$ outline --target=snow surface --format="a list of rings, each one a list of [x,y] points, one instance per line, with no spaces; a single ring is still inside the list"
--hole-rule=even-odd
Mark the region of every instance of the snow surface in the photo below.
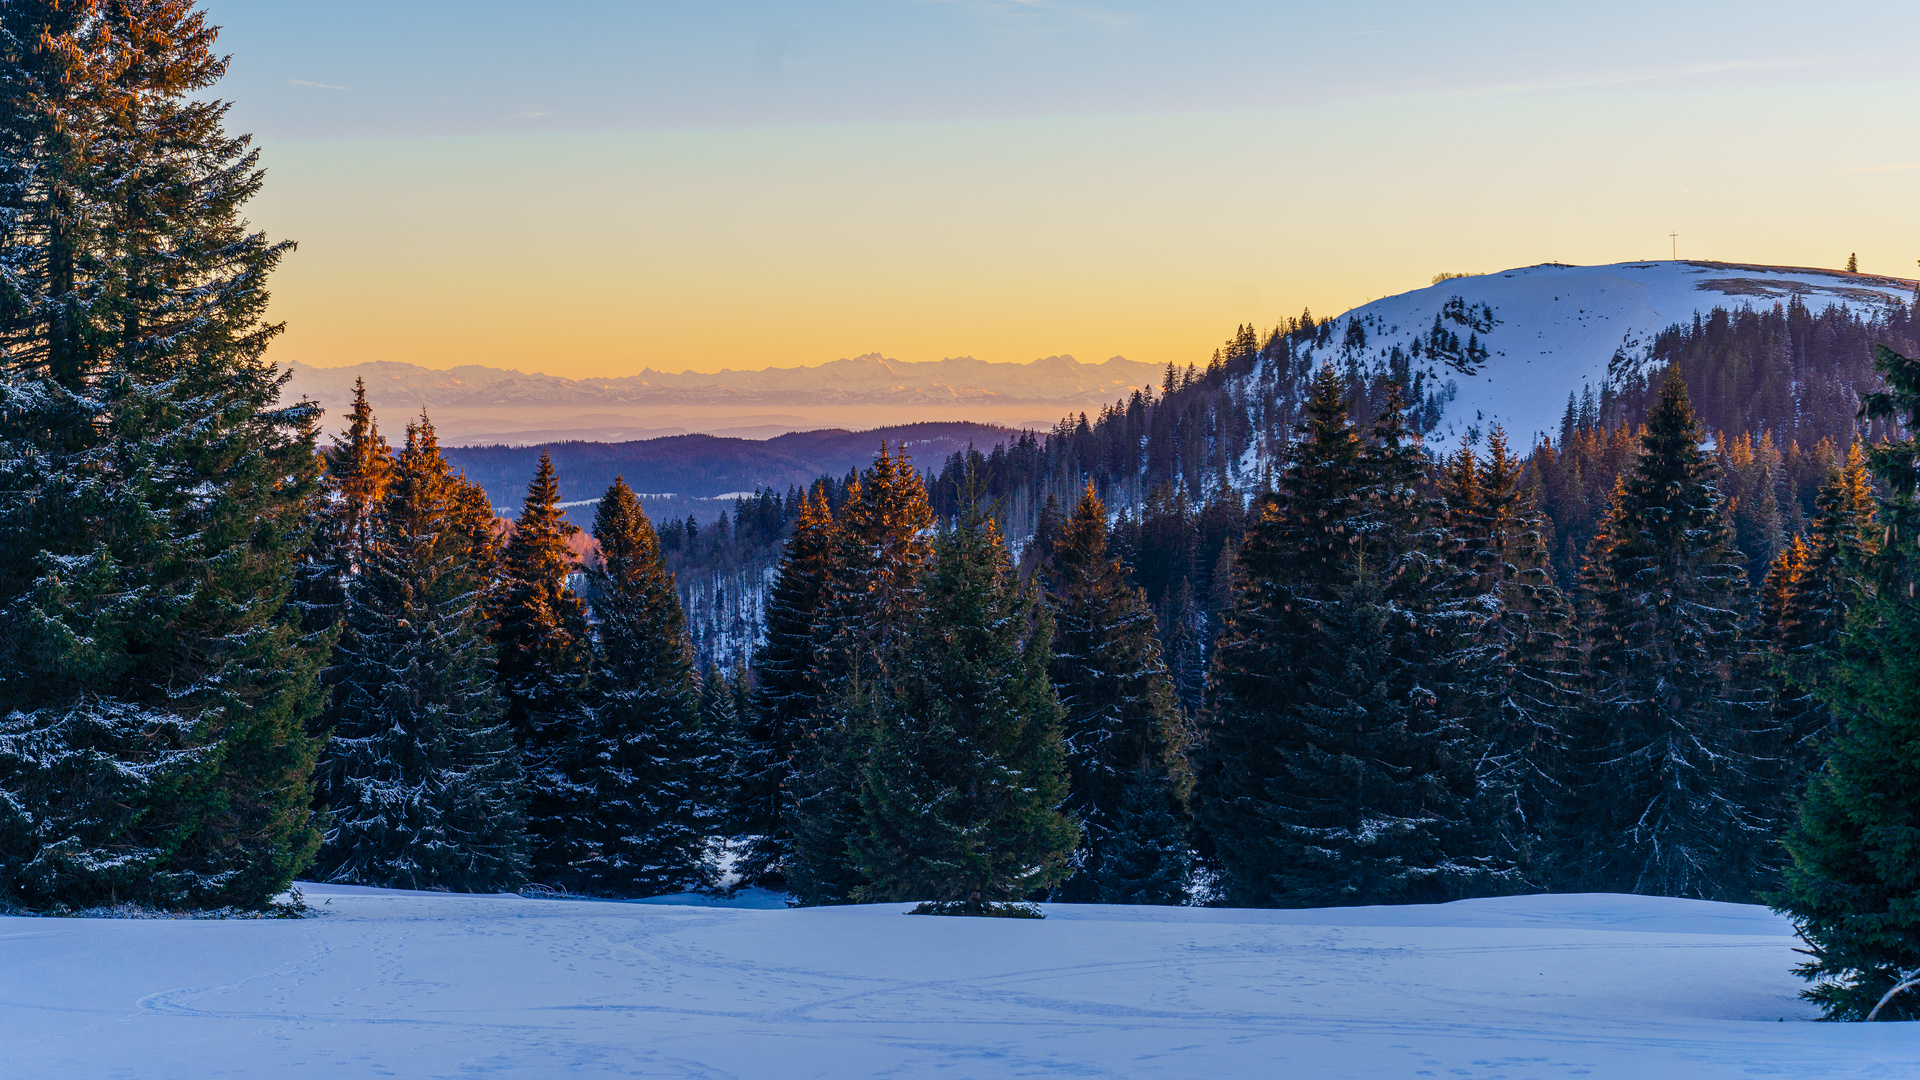
[[[1468,309],[1489,305],[1499,323],[1476,335],[1492,354],[1473,376],[1423,360],[1419,364],[1440,386],[1453,379],[1459,389],[1428,442],[1439,452],[1452,448],[1472,427],[1503,423],[1513,446],[1523,452],[1542,435],[1556,435],[1568,395],[1589,386],[1598,395],[1616,350],[1637,361],[1661,330],[1717,308],[1769,308],[1796,295],[1815,312],[1837,305],[1865,315],[1915,298],[1915,280],[1813,269],[1683,261],[1657,261],[1593,266],[1549,264],[1442,281],[1430,287],[1373,301],[1337,317],[1329,343],[1314,352],[1315,361],[1341,359],[1350,323],[1358,321],[1367,335],[1359,359],[1380,364],[1395,344],[1410,353],[1412,342],[1428,333],[1450,299],[1458,296]],[[1474,331],[1466,324],[1443,318],[1443,325],[1464,343]]]
[[[769,911],[765,894],[748,898],[749,908],[540,900],[305,886],[319,919],[231,921],[0,918],[0,1075],[7,1078],[404,1077],[1229,1077],[1906,1077],[1920,1075],[1920,1025],[1810,1023],[1791,969],[1796,941],[1787,922],[1758,907],[1614,895],[1540,896],[1425,906],[1288,911],[1050,906],[1047,921],[905,917],[901,905]]]

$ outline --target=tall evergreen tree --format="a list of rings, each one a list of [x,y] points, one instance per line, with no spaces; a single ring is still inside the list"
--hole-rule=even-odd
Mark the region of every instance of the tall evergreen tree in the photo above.
[[[1866,458],[1858,441],[1850,447],[1845,461],[1831,472],[1815,498],[1815,515],[1810,524],[1810,543],[1800,546],[1786,586],[1774,602],[1770,636],[1787,684],[1780,724],[1784,759],[1790,765],[1784,792],[1795,797],[1804,788],[1806,775],[1821,760],[1821,744],[1831,733],[1833,715],[1816,696],[1839,645],[1847,614],[1862,589],[1861,578],[1878,546],[1873,524],[1874,501]]]
[[[1051,627],[1046,611],[1020,586],[998,532],[976,503],[939,536],[922,609],[884,684],[876,684],[862,700],[872,711],[872,747],[860,793],[864,828],[851,842],[862,881],[852,896],[865,901],[925,900],[955,913],[983,914],[995,903],[1023,900],[1042,893],[1072,872],[1067,857],[1078,841],[1078,828],[1061,806],[1068,789],[1059,705],[1047,677]]]
[[[344,624],[334,655],[334,702],[326,715],[331,736],[319,767],[321,794],[331,811],[331,823],[316,866],[322,880],[396,888],[488,892],[514,887],[523,877],[526,843],[520,761],[491,678],[492,655],[472,546],[458,526],[458,481],[441,455],[433,428],[425,417],[408,427],[406,444],[384,479],[385,492],[361,531],[366,543],[348,588]]]
[[[1467,593],[1485,597],[1495,613],[1483,636],[1485,673],[1496,681],[1495,698],[1478,717],[1481,748],[1477,760],[1485,850],[1520,865],[1534,882],[1548,880],[1555,824],[1551,810],[1559,801],[1557,744],[1576,690],[1572,608],[1552,575],[1547,523],[1522,484],[1523,466],[1508,451],[1504,430],[1496,426],[1489,432],[1484,460],[1467,446],[1455,453],[1441,477],[1456,560],[1468,573]]]
[[[1566,806],[1572,826],[1566,864],[1579,870],[1569,885],[1586,889],[1744,900],[1761,880],[1769,827],[1752,813],[1759,776],[1754,750],[1766,707],[1737,678],[1751,667],[1741,621],[1748,604],[1747,578],[1683,380],[1670,368],[1660,401],[1648,420],[1637,460],[1618,484],[1608,518],[1589,550],[1585,581],[1592,695],[1576,726],[1573,762],[1585,783]]]
[[[1815,984],[1803,993],[1835,1019],[1920,1019],[1920,603],[1915,600],[1915,582],[1920,579],[1920,498],[1916,498],[1920,444],[1911,433],[1920,431],[1920,363],[1882,348],[1878,364],[1888,389],[1868,396],[1863,411],[1868,417],[1898,424],[1901,433],[1872,446],[1868,465],[1887,490],[1879,501],[1880,548],[1863,559],[1862,588],[1853,600],[1829,675],[1817,686],[1818,697],[1832,710],[1839,733],[1830,740],[1826,764],[1810,783],[1787,842],[1792,861],[1775,903],[1793,918],[1813,957],[1797,971]]]
[[[1240,588],[1215,657],[1198,792],[1200,816],[1213,842],[1225,900],[1252,907],[1435,900],[1511,887],[1500,865],[1475,853],[1473,737],[1463,718],[1485,707],[1475,641],[1485,620],[1442,555],[1448,543],[1435,506],[1421,493],[1425,463],[1392,391],[1366,445],[1348,420],[1344,378],[1327,368],[1316,375],[1292,461],[1275,494],[1262,498],[1240,551]]]
[[[493,635],[497,650],[496,674],[507,708],[507,720],[524,755],[529,785],[529,832],[532,838],[531,875],[540,881],[568,879],[573,865],[586,858],[593,842],[578,810],[590,796],[581,775],[579,730],[587,724],[585,692],[592,657],[585,603],[568,584],[576,566],[567,540],[580,530],[562,516],[551,458],[545,450],[501,556],[500,580],[494,592]]]
[[[701,810],[708,833],[716,844],[724,840],[728,848],[729,889],[765,885],[745,873],[745,856],[765,835],[743,827],[753,808],[752,780],[764,774],[766,750],[755,715],[755,692],[749,667],[744,663],[725,670],[709,662],[698,679],[698,737],[702,748],[711,760],[704,773]]]
[[[588,839],[586,856],[569,867],[571,887],[602,895],[645,896],[710,887],[714,878],[705,850],[712,825],[707,812],[723,761],[717,747],[704,740],[697,714],[690,645],[673,576],[663,565],[658,538],[632,490],[618,477],[597,505],[593,532],[601,559],[587,574],[597,632],[591,712],[567,760],[578,763],[563,790],[582,792],[586,799],[566,815]]]
[[[386,441],[379,432],[377,420],[366,397],[364,379],[356,378],[353,403],[350,407],[348,426],[326,455],[327,482],[337,508],[336,545],[353,557],[370,545],[376,515],[380,513],[393,468],[393,456]]]
[[[923,483],[904,454],[892,454],[883,446],[875,461],[851,487],[838,530],[839,549],[820,629],[824,637],[816,649],[825,696],[820,718],[797,752],[790,822],[794,847],[785,872],[790,889],[806,903],[843,902],[862,881],[849,851],[864,828],[860,791],[873,730],[872,698],[885,691],[894,663],[920,608],[922,579],[931,551],[932,514]]]
[[[1327,367],[1315,374],[1289,462],[1274,491],[1257,498],[1239,555],[1239,588],[1216,647],[1196,780],[1196,815],[1214,849],[1224,900],[1235,905],[1264,906],[1287,901],[1292,890],[1276,878],[1284,872],[1290,852],[1278,832],[1282,801],[1294,785],[1289,774],[1294,724],[1287,705],[1303,696],[1310,645],[1321,629],[1316,613],[1351,579],[1351,553],[1360,539],[1353,523],[1360,514],[1364,446],[1348,417],[1345,382]]]
[[[343,616],[347,583],[357,571],[372,540],[371,531],[385,492],[393,462],[392,450],[381,435],[362,380],[357,378],[347,427],[324,454],[327,499],[313,520],[307,556],[297,572],[296,601],[303,609],[304,625],[311,630],[333,626]]]
[[[463,472],[456,477],[452,499],[455,523],[465,537],[488,609],[492,607],[491,598],[499,584],[501,573],[501,520],[495,513],[490,496],[482,486],[468,479]]]
[[[1184,820],[1190,779],[1184,755],[1189,736],[1156,636],[1154,615],[1142,591],[1128,581],[1125,567],[1108,552],[1106,510],[1090,482],[1054,543],[1047,575],[1056,631],[1050,674],[1065,712],[1064,727],[1071,783],[1068,807],[1081,822],[1085,842],[1075,856],[1078,872],[1064,884],[1058,898],[1073,902],[1178,904],[1185,898],[1191,863]]]
[[[281,326],[264,323],[267,278],[290,246],[249,231],[242,210],[264,179],[248,139],[223,130],[227,103],[199,96],[225,72],[212,25],[185,0],[22,0],[0,10],[0,354],[6,371],[0,386],[0,663],[0,789],[17,801],[0,831],[0,889],[33,906],[128,900],[163,906],[265,905],[310,858],[318,842],[309,786],[317,744],[304,730],[322,703],[315,676],[327,653],[327,634],[305,631],[291,598],[295,563],[319,505],[316,409],[278,404],[283,378],[262,357]],[[105,769],[116,777],[107,785],[80,781]]]
[[[796,760],[806,744],[817,736],[825,698],[822,624],[842,549],[838,530],[824,492],[818,489],[802,500],[766,605],[766,634],[752,661],[756,680],[751,723],[738,765],[736,825],[746,841],[738,862],[740,877],[748,884],[782,888],[793,844],[792,825]]]
[[[1758,596],[1758,618],[1760,631],[1777,644],[1786,624],[1786,612],[1805,572],[1809,551],[1803,540],[1797,534],[1772,560],[1762,581]]]

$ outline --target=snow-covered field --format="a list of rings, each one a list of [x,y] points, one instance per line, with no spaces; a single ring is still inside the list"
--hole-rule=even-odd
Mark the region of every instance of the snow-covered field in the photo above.
[[[1920,1027],[1813,1023],[1797,999],[1791,927],[1762,908],[1601,894],[1472,901],[1442,906],[1291,911],[1050,907],[1047,921],[905,917],[900,906],[781,910],[449,896],[310,886],[306,897],[326,915],[297,922],[0,918],[0,1076],[9,1080],[244,1077],[1015,1077],[1920,1077]]]

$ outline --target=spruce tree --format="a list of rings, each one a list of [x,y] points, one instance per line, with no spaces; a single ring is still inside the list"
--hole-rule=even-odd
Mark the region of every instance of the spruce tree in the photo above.
[[[434,430],[425,416],[408,427],[405,447],[387,473],[383,496],[365,522],[360,565],[348,583],[344,622],[332,664],[334,702],[326,715],[331,736],[319,766],[320,789],[332,819],[315,868],[322,880],[393,888],[488,892],[512,888],[523,879],[526,843],[520,761],[491,678],[493,656],[470,541],[458,526],[458,482],[440,453]]]
[[[592,655],[585,604],[568,583],[576,565],[567,541],[580,530],[566,521],[559,507],[557,483],[549,455],[545,450],[500,558],[500,579],[493,596],[493,636],[497,649],[496,676],[507,707],[507,719],[525,759],[529,790],[529,831],[533,843],[530,872],[536,881],[567,879],[573,865],[587,857],[594,842],[580,809],[592,795],[583,785],[580,732],[589,722],[585,694]]]
[[[370,545],[374,519],[381,510],[393,467],[393,457],[386,441],[379,433],[377,420],[366,397],[364,379],[356,378],[353,403],[350,407],[348,426],[326,455],[327,485],[334,498],[338,522],[336,545],[350,556],[356,556]]]
[[[736,822],[745,841],[737,866],[746,884],[777,888],[786,886],[785,869],[793,848],[792,825],[796,757],[818,733],[825,697],[822,623],[841,552],[838,530],[824,492],[818,489],[803,498],[766,605],[766,633],[752,660],[756,682],[748,731],[738,761]]]
[[[1072,872],[1068,859],[1080,835],[1061,805],[1067,794],[1066,756],[1060,729],[1060,708],[1047,676],[1052,626],[1045,610],[1020,586],[998,531],[975,503],[939,536],[918,617],[884,684],[874,684],[862,700],[870,711],[871,751],[862,771],[863,830],[851,840],[862,881],[851,894],[861,901],[925,901],[944,913],[985,914],[996,904],[1039,896]]]
[[[309,550],[297,572],[296,601],[302,608],[305,626],[311,630],[331,627],[343,616],[347,584],[359,567],[372,540],[371,529],[386,489],[392,465],[392,451],[380,433],[361,378],[357,379],[347,426],[325,453],[325,486],[329,497],[315,517],[309,538]]]
[[[315,676],[327,653],[327,633],[303,628],[293,593],[296,562],[318,508],[317,409],[279,403],[283,377],[263,357],[281,326],[265,323],[267,278],[290,246],[249,230],[242,209],[264,180],[249,139],[224,131],[227,103],[201,95],[225,72],[212,27],[190,4],[23,1],[0,11],[0,356],[0,605],[6,629],[0,636],[0,790],[17,803],[0,839],[0,890],[34,906],[126,900],[163,906],[264,906],[307,863],[318,843],[309,783],[318,742],[304,730],[323,702]]]
[[[1786,612],[1806,570],[1809,550],[1797,533],[1772,560],[1762,580],[1758,596],[1759,630],[1777,645],[1787,622]]]
[[[864,827],[859,795],[873,729],[871,700],[886,689],[893,665],[921,606],[921,580],[932,550],[928,535],[933,520],[924,485],[904,454],[890,454],[885,446],[852,487],[842,512],[830,591],[817,626],[822,636],[813,653],[820,660],[823,697],[819,719],[797,750],[789,824],[795,844],[785,872],[790,889],[806,903],[843,902],[862,881],[849,851]]]
[[[745,663],[724,670],[709,662],[698,679],[698,738],[710,761],[704,773],[701,806],[702,820],[716,843],[724,841],[728,850],[729,890],[761,884],[743,874],[743,856],[764,834],[749,831],[744,825],[752,808],[751,780],[764,772],[765,749],[755,717],[755,694],[750,671]]]
[[[1874,500],[1866,458],[1858,441],[1850,447],[1845,462],[1831,472],[1816,496],[1809,543],[1802,546],[1788,585],[1774,602],[1770,634],[1788,690],[1783,696],[1784,713],[1780,724],[1789,771],[1785,791],[1795,797],[1804,788],[1806,775],[1822,757],[1821,743],[1831,734],[1833,716],[1816,695],[1839,644],[1848,612],[1862,589],[1861,579],[1879,545],[1873,526]]]
[[[1526,885],[1519,865],[1525,852],[1487,844],[1479,821],[1486,797],[1483,772],[1509,696],[1513,659],[1489,644],[1530,628],[1519,610],[1508,627],[1498,622],[1506,597],[1483,576],[1463,572],[1447,554],[1455,545],[1444,504],[1432,496],[1432,467],[1407,414],[1401,386],[1389,382],[1364,455],[1361,578],[1330,614],[1330,622],[1356,618],[1355,651],[1372,653],[1365,639],[1375,621],[1385,632],[1385,663],[1351,653],[1339,662],[1344,671],[1379,670],[1379,682],[1369,685],[1318,676],[1318,697],[1303,710],[1310,723],[1330,733],[1356,725],[1338,772],[1350,777],[1359,766],[1362,789],[1349,797],[1361,820],[1340,822],[1358,857],[1378,864],[1354,876],[1355,892],[1435,899],[1513,891]],[[1490,511],[1488,537],[1502,575],[1517,577],[1512,593],[1538,588],[1544,573],[1522,575],[1505,559],[1532,557],[1524,538],[1507,535],[1517,515],[1517,466],[1500,455],[1500,473],[1489,470],[1479,485]]]
[[[1552,575],[1547,523],[1522,483],[1523,465],[1509,454],[1504,431],[1496,425],[1489,433],[1485,458],[1463,446],[1442,471],[1442,491],[1457,564],[1467,572],[1466,593],[1484,597],[1494,614],[1480,639],[1488,651],[1483,672],[1495,681],[1494,693],[1475,718],[1481,749],[1476,756],[1484,851],[1511,861],[1537,883],[1550,879],[1555,824],[1553,812],[1561,792],[1557,745],[1577,689],[1571,606]]]
[[[1290,899],[1291,888],[1275,878],[1284,873],[1290,852],[1275,827],[1292,784],[1289,740],[1296,725],[1288,704],[1304,697],[1306,664],[1320,627],[1314,613],[1351,580],[1352,553],[1360,538],[1352,528],[1361,511],[1364,444],[1348,419],[1345,382],[1325,366],[1315,373],[1287,466],[1275,488],[1256,499],[1239,556],[1238,589],[1216,646],[1196,778],[1196,817],[1211,841],[1223,901],[1238,906],[1269,906]]]
[[[1803,993],[1835,1019],[1920,1019],[1920,821],[1920,603],[1915,600],[1915,582],[1920,579],[1920,498],[1916,498],[1920,445],[1910,433],[1920,430],[1920,364],[1883,348],[1877,362],[1888,389],[1868,396],[1862,412],[1906,434],[1873,445],[1867,463],[1887,492],[1879,499],[1880,547],[1862,559],[1861,589],[1852,601],[1829,673],[1817,686],[1818,698],[1832,710],[1839,732],[1830,740],[1826,764],[1811,780],[1786,844],[1792,860],[1775,904],[1793,918],[1813,957],[1797,971],[1815,984]]]
[[[618,477],[597,505],[593,534],[599,545],[599,561],[588,573],[597,645],[588,718],[567,758],[577,769],[561,789],[580,792],[584,800],[565,815],[587,837],[586,852],[558,879],[579,891],[611,896],[645,896],[707,888],[714,880],[705,849],[712,823],[707,812],[724,763],[717,747],[704,738],[697,711],[690,645],[673,576],[663,565],[658,539],[635,494]]]
[[[1128,581],[1125,567],[1108,552],[1106,510],[1090,482],[1054,541],[1047,576],[1056,632],[1049,674],[1065,712],[1064,727],[1070,775],[1069,809],[1079,819],[1085,840],[1075,855],[1077,873],[1063,885],[1057,899],[1073,902],[1178,904],[1185,899],[1191,860],[1184,822],[1190,780],[1184,755],[1189,738],[1170,675],[1160,653],[1153,614],[1142,591]]]
[[[1476,642],[1486,618],[1443,555],[1449,545],[1438,509],[1423,492],[1425,464],[1393,389],[1366,445],[1348,420],[1344,378],[1326,368],[1315,376],[1299,441],[1276,493],[1261,498],[1239,555],[1239,588],[1214,660],[1197,793],[1200,820],[1213,840],[1223,899],[1239,906],[1287,906],[1442,900],[1513,887],[1505,866],[1476,852],[1474,740],[1466,719],[1485,709],[1486,677]]]
[[[1753,747],[1765,720],[1765,704],[1739,684],[1751,653],[1740,622],[1749,602],[1746,574],[1680,373],[1670,368],[1658,403],[1648,419],[1636,462],[1618,483],[1608,518],[1589,550],[1584,579],[1591,695],[1578,720],[1572,759],[1582,787],[1568,802],[1570,888],[1743,900],[1763,877],[1768,825],[1752,812],[1759,775]]]
[[[500,581],[501,536],[502,521],[495,512],[489,495],[480,485],[468,479],[463,472],[456,477],[452,499],[456,525],[465,537],[489,610],[491,610],[491,598]]]

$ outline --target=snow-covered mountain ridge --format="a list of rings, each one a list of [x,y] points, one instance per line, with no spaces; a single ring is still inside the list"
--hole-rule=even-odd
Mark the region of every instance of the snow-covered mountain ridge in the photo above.
[[[1653,337],[1668,327],[1721,308],[1768,307],[1797,298],[1810,309],[1840,306],[1863,315],[1913,300],[1920,281],[1819,269],[1690,261],[1654,261],[1592,266],[1547,264],[1440,281],[1431,286],[1376,300],[1338,316],[1308,351],[1314,362],[1350,362],[1383,369],[1396,350],[1442,394],[1443,410],[1429,444],[1443,451],[1474,431],[1501,423],[1515,446],[1523,448],[1556,430],[1569,393],[1602,387],[1616,354],[1629,364],[1640,361]]]

